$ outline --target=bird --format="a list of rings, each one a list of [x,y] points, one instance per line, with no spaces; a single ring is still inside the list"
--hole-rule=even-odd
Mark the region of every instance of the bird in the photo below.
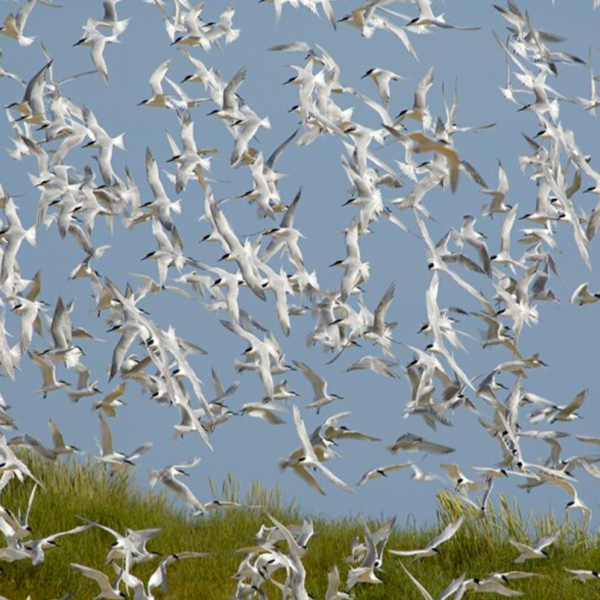
[[[0,29],[0,34],[13,39],[17,41],[20,46],[28,46],[34,43],[36,37],[28,37],[22,34],[29,16],[36,4],[38,0],[26,0],[17,13],[16,16],[11,13],[5,18],[3,25]]]
[[[571,297],[570,302],[572,304],[576,304],[580,306],[585,306],[597,302],[600,298],[600,292],[592,293],[590,292],[587,281],[577,287],[574,291]]]
[[[479,27],[458,27],[445,22],[443,16],[436,17],[433,12],[431,6],[431,0],[414,0],[419,10],[419,16],[407,22],[405,27],[425,28],[428,26],[434,26],[445,29],[455,29],[465,31],[476,31],[480,29]]]
[[[133,461],[149,450],[152,446],[152,442],[146,442],[129,454],[125,454],[114,450],[112,435],[108,424],[101,413],[99,418],[101,433],[101,443],[97,444],[100,450],[100,456],[96,458],[101,462],[107,465],[113,473],[121,470],[126,469],[135,464]]]
[[[589,581],[598,580],[600,579],[600,575],[597,571],[591,570],[582,570],[570,569],[565,567],[564,570],[572,575],[574,579],[582,583],[586,583]]]
[[[71,563],[71,567],[79,571],[83,576],[93,580],[100,586],[100,593],[95,597],[99,599],[115,600],[126,599],[127,597],[124,593],[119,590],[120,585],[124,572],[121,568],[116,578],[111,582],[107,575],[102,572],[84,565],[76,563]]]
[[[190,474],[185,470],[195,466],[200,462],[201,458],[195,458],[190,461],[177,465],[173,465],[156,470],[151,470],[149,475],[151,489],[160,481],[167,489],[172,491],[194,510],[194,514],[205,514],[207,511],[205,505],[197,499],[188,486],[177,479],[178,476],[183,475],[187,476]]]
[[[370,68],[360,79],[368,77],[374,81],[377,86],[383,107],[388,107],[390,97],[390,83],[393,81],[400,81],[404,79],[403,77],[391,71],[379,68]]]
[[[327,389],[328,385],[326,380],[311,369],[305,363],[294,360],[293,363],[306,378],[312,387],[313,393],[313,398],[311,402],[307,404],[307,408],[315,408],[318,413],[321,408],[337,400],[343,399],[343,397],[334,393],[328,393]]]
[[[454,452],[454,448],[426,440],[421,437],[411,433],[406,433],[399,437],[394,444],[389,447],[390,451],[394,453],[400,450],[411,452],[415,452],[422,451],[427,453],[440,454],[448,454]]]
[[[400,124],[406,118],[421,122],[426,130],[430,129],[432,124],[432,118],[428,108],[426,98],[428,92],[433,85],[434,77],[434,68],[432,65],[428,70],[423,78],[418,85],[414,93],[414,102],[412,108],[402,110],[396,118],[396,123]]]
[[[509,539],[509,543],[515,547],[520,553],[518,557],[514,561],[515,563],[520,564],[533,559],[548,559],[548,554],[546,548],[554,543],[558,538],[558,533],[554,533],[554,534],[540,538],[533,546],[529,546],[523,543],[518,542],[512,539]]]
[[[71,384],[63,380],[56,380],[56,365],[47,359],[42,355],[29,351],[28,354],[33,361],[37,364],[41,372],[43,380],[43,386],[36,392],[43,394],[44,398],[47,397],[48,393],[58,390]]]
[[[168,59],[160,64],[152,74],[149,82],[153,95],[152,97],[141,101],[137,106],[160,107],[167,107],[168,101],[168,96],[163,92],[162,82],[171,64],[171,59]]]
[[[294,461],[290,466],[311,467],[322,473],[328,480],[341,489],[349,493],[354,493],[353,489],[335,475],[326,467],[322,463],[318,458],[308,436],[305,425],[298,407],[293,405],[292,410],[294,422],[298,436],[302,445],[302,451],[301,456]]]
[[[462,517],[451,523],[436,537],[427,544],[425,548],[416,550],[402,551],[404,550],[390,550],[390,553],[399,556],[413,556],[417,559],[421,559],[438,555],[441,551],[437,547],[446,542],[454,536],[460,528],[464,521],[464,517]]]
[[[379,467],[366,472],[359,481],[356,485],[359,487],[374,479],[388,476],[388,473],[403,469],[411,466],[414,464],[411,462],[407,462],[403,463],[400,463]]]
[[[92,26],[84,26],[84,35],[74,46],[91,46],[91,56],[93,64],[104,83],[108,84],[109,80],[108,70],[104,56],[104,52],[107,44],[120,42],[119,37],[120,33],[114,33],[110,36],[106,36],[99,32]]]
[[[466,573],[463,573],[460,577],[451,582],[447,588],[438,595],[435,600],[444,600],[451,597],[458,598],[465,592],[465,581]],[[419,581],[401,564],[402,568],[420,592],[423,597],[427,600],[433,600],[433,597]]]

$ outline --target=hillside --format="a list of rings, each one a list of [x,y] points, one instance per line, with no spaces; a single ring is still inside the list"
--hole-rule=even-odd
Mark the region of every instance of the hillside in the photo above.
[[[126,529],[161,528],[161,532],[148,543],[148,549],[161,555],[185,551],[210,552],[208,557],[177,561],[168,569],[168,594],[154,589],[154,597],[186,600],[230,598],[235,593],[236,581],[232,578],[244,556],[234,550],[252,545],[261,525],[273,526],[265,509],[216,510],[203,517],[190,518],[162,494],[150,494],[143,491],[126,475],[111,478],[97,467],[72,461],[59,465],[28,456],[34,474],[45,486],[35,494],[29,521],[34,539],[82,525],[77,516],[96,521],[124,533]],[[524,593],[527,598],[592,600],[600,596],[600,580],[584,584],[573,581],[563,568],[597,569],[600,562],[599,538],[587,538],[567,523],[561,525],[561,536],[549,549],[549,560],[530,561],[524,565],[512,564],[518,553],[507,541],[509,537],[527,542],[527,531],[534,537],[556,530],[559,526],[550,515],[534,521],[523,519],[518,508],[503,500],[484,520],[468,514],[463,526],[453,538],[441,546],[439,555],[419,562],[409,558],[401,559],[386,552],[383,567],[378,573],[385,585],[358,584],[352,591],[353,597],[377,600],[422,598],[419,591],[400,567],[400,562],[435,596],[464,571],[469,578],[484,578],[494,571],[517,569],[537,573],[536,577],[510,582],[510,588]],[[30,593],[32,600],[50,600],[74,592],[75,598],[90,599],[98,595],[99,587],[70,566],[72,561],[102,570],[114,578],[113,567],[103,565],[114,538],[96,527],[84,532],[58,539],[59,547],[48,551],[42,564],[34,567],[28,559],[1,564],[4,572],[0,577],[0,593],[11,600],[24,600]],[[306,588],[314,599],[325,598],[328,573],[335,563],[339,566],[343,591],[349,566],[345,559],[350,553],[351,541],[357,535],[362,541],[364,534],[358,518],[330,519],[316,515],[314,519],[315,535],[303,560],[307,575]],[[439,524],[429,528],[417,528],[411,522],[398,522],[388,543],[388,549],[422,548],[445,525],[463,513],[462,505],[449,495],[441,495],[438,513]],[[213,486],[215,496],[265,508],[285,524],[300,524],[305,516],[275,490],[269,493],[257,484],[242,499],[234,483],[230,479],[217,489]],[[10,482],[2,493],[2,504],[16,514],[25,512],[32,485]],[[132,572],[144,582],[160,562],[157,558],[133,568]],[[281,598],[281,592],[270,582],[263,586],[269,598]],[[386,519],[368,523],[372,531]],[[286,544],[278,543],[279,550],[287,552]],[[284,581],[281,571],[274,579]]]

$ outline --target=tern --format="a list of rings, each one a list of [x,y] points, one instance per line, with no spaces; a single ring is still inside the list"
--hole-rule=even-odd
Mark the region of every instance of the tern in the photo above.
[[[405,79],[405,78],[391,71],[379,68],[370,68],[361,78],[369,77],[374,81],[377,86],[383,107],[388,107],[390,97],[390,83],[393,81],[400,81]]]
[[[521,554],[513,561],[518,564],[522,564],[528,560],[537,559],[547,559],[548,556],[546,548],[555,542],[559,535],[558,532],[549,536],[546,536],[538,540],[535,545],[531,546],[509,539],[509,543],[515,547]]]
[[[146,173],[147,179],[154,197],[153,201],[142,204],[139,208],[151,208],[151,214],[156,215],[159,221],[164,228],[172,232],[174,226],[170,212],[181,213],[180,200],[172,202],[169,198],[160,179],[158,167],[151,150],[147,147],[146,152]]]
[[[177,477],[181,475],[190,475],[186,470],[195,466],[200,462],[201,458],[196,458],[188,462],[170,466],[155,470],[150,471],[150,486],[153,488],[159,480],[163,485],[176,494],[190,506],[194,511],[194,515],[203,514],[206,512],[206,507],[197,498],[192,492],[188,486],[178,480]]]
[[[419,10],[419,16],[406,23],[406,27],[420,27],[425,28],[428,26],[434,26],[445,29],[455,29],[465,31],[476,31],[482,29],[478,27],[460,27],[446,23],[442,15],[436,17],[433,12],[431,6],[431,0],[414,0]]]
[[[163,594],[168,593],[167,576],[167,569],[169,565],[175,564],[182,560],[193,558],[201,558],[209,556],[211,555],[209,553],[199,552],[184,552],[186,551],[172,554],[161,559],[159,564],[156,569],[150,577],[147,586],[148,592],[151,593],[154,588],[160,588]]]
[[[35,41],[36,37],[26,37],[23,33],[27,20],[30,14],[37,2],[37,0],[26,0],[17,13],[16,16],[11,13],[6,17],[3,25],[0,29],[0,34],[4,35],[17,41],[22,46],[29,46]]]
[[[27,84],[22,102],[10,104],[7,108],[13,108],[22,114],[26,123],[40,125],[46,122],[46,110],[43,97],[46,74],[52,65],[53,61],[49,61],[37,72]],[[27,1],[31,5],[31,0]]]
[[[91,46],[91,56],[94,66],[104,82],[108,84],[109,80],[108,71],[104,56],[104,52],[105,48],[108,43],[120,43],[119,34],[115,33],[109,36],[105,36],[93,27],[89,26],[84,26],[84,35],[74,46]]]
[[[462,597],[465,588],[464,581],[467,573],[463,573],[460,577],[451,582],[448,587],[437,596],[435,600],[445,600],[451,597],[457,599]],[[417,588],[425,600],[434,600],[433,597],[417,579],[401,564],[402,568]]]
[[[486,189],[482,189],[481,192],[494,198],[489,206],[483,208],[482,213],[485,216],[492,216],[498,213],[508,212],[512,209],[512,205],[505,204],[505,199],[509,189],[509,184],[505,169],[500,159],[498,162],[498,187],[496,190]]]
[[[394,527],[396,519],[392,519],[377,531],[372,533],[361,515],[360,520],[363,527],[364,535],[365,539],[364,552],[360,565],[349,570],[348,574],[347,587],[348,591],[358,583],[380,584],[384,582],[376,576],[376,571],[382,568],[384,552]]]
[[[153,94],[151,98],[143,100],[137,106],[162,107],[167,107],[168,95],[164,93],[162,86],[162,82],[170,66],[171,60],[170,58],[162,63],[152,74],[149,81]]]
[[[438,555],[440,552],[438,546],[446,542],[454,536],[464,522],[464,518],[462,517],[454,522],[449,524],[437,537],[430,541],[424,549],[406,551],[398,550],[390,550],[390,553],[400,556],[413,556],[417,559],[421,559]]]
[[[592,294],[589,289],[589,285],[586,281],[577,287],[574,291],[571,297],[570,302],[572,304],[576,304],[582,306],[592,304],[600,300],[600,292],[594,293]]]
[[[425,129],[430,129],[432,124],[432,118],[427,106],[426,97],[429,90],[433,84],[434,78],[434,68],[432,65],[418,85],[414,93],[414,102],[412,108],[403,110],[399,113],[396,119],[396,124],[400,123],[407,118],[416,120],[422,123]]]
[[[574,579],[582,583],[586,583],[589,581],[600,580],[600,574],[598,571],[588,570],[577,570],[566,568],[563,569],[572,575]]]
[[[311,402],[307,404],[307,408],[316,408],[318,412],[324,406],[338,400],[343,399],[343,397],[333,393],[328,393],[327,389],[328,385],[327,381],[321,376],[316,373],[304,363],[299,361],[294,360],[293,363],[307,379],[311,386],[313,391],[313,398]]]
[[[411,466],[415,463],[409,462],[402,463],[398,463],[391,465],[384,466],[373,469],[365,473],[356,485],[359,487],[374,479],[388,476],[388,473],[403,469]]]
[[[102,441],[98,445],[100,449],[100,456],[95,458],[109,466],[112,472],[126,469],[134,465],[133,461],[149,450],[153,446],[152,442],[147,442],[141,445],[128,455],[121,452],[114,452],[112,435],[109,427],[101,413],[99,418],[102,437]]]
[[[52,362],[48,360],[42,355],[29,351],[28,354],[33,361],[37,364],[41,372],[43,380],[43,386],[36,392],[43,394],[44,398],[46,397],[48,393],[58,390],[70,384],[65,381],[56,379],[56,365]]]
[[[302,444],[302,454],[295,462],[296,465],[304,467],[311,467],[319,471],[328,479],[338,487],[349,493],[354,493],[354,490],[336,476],[326,467],[322,463],[318,458],[308,436],[305,425],[298,408],[295,404],[292,409],[294,421],[298,435]],[[294,464],[289,465],[294,467]]]
[[[102,572],[80,564],[75,563],[71,563],[71,566],[82,573],[86,577],[92,579],[97,582],[100,587],[100,593],[94,598],[98,599],[115,600],[127,599],[127,596],[119,590],[120,585],[124,572],[121,568],[119,573],[115,579],[111,582],[107,575]]]
[[[36,566],[44,562],[45,558],[45,551],[58,545],[54,540],[67,535],[74,535],[89,530],[92,525],[85,525],[83,526],[79,526],[66,531],[50,535],[44,538],[26,542],[26,545],[31,552],[31,561],[33,566]]]
[[[440,454],[446,454],[454,452],[454,448],[426,440],[411,433],[401,435],[392,446],[389,446],[390,451],[395,452],[402,450],[410,452],[415,452],[422,451],[427,453]]]

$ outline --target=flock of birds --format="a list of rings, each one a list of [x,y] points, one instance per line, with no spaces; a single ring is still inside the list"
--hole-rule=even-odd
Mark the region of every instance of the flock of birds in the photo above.
[[[78,106],[63,91],[67,82],[98,75],[108,84],[111,61],[104,58],[106,47],[126,37],[129,19],[119,17],[120,0],[104,0],[102,17],[89,17],[75,46],[89,46],[94,70],[57,82],[54,61],[26,24],[32,11],[47,11],[51,23],[62,9],[55,0],[25,0],[3,19],[0,44],[40,45],[47,58],[29,81],[0,63],[2,93],[12,133],[10,158],[37,166],[25,202],[38,195],[36,222],[23,225],[18,213],[20,199],[0,186],[2,218],[0,234],[0,361],[5,377],[16,378],[23,361],[32,360],[41,372],[43,396],[65,393],[72,402],[93,402],[102,438],[94,460],[112,473],[131,468],[153,445],[150,441],[129,452],[115,449],[109,422],[117,416],[127,390],[138,386],[150,399],[179,414],[173,437],[196,436],[212,451],[211,434],[234,416],[247,415],[280,426],[290,412],[300,446],[278,463],[321,495],[332,485],[352,494],[356,489],[335,474],[336,449],[345,439],[377,444],[380,439],[342,424],[351,412],[331,413],[309,434],[302,413],[327,411],[342,398],[328,388],[327,368],[286,359],[281,341],[293,334],[295,320],[313,321],[307,343],[329,352],[328,366],[343,355],[356,357],[346,371],[369,370],[385,378],[406,378],[411,390],[403,415],[410,420],[421,418],[432,430],[431,440],[407,431],[390,446],[389,451],[448,457],[455,449],[435,440],[435,427],[451,425],[455,411],[471,411],[498,446],[498,463],[473,469],[472,480],[457,463],[441,462],[443,474],[422,471],[416,459],[375,467],[361,477],[356,487],[407,468],[416,482],[436,481],[451,488],[475,518],[484,518],[495,480],[514,477],[526,491],[542,486],[558,487],[569,499],[565,510],[581,515],[582,527],[589,530],[592,512],[577,490],[578,470],[600,480],[600,437],[578,435],[579,442],[597,452],[564,458],[560,441],[570,434],[557,428],[579,418],[588,394],[584,389],[563,406],[523,387],[528,371],[546,366],[539,354],[523,356],[519,347],[523,328],[539,323],[538,303],[559,301],[550,286],[556,273],[557,230],[570,231],[582,262],[591,269],[590,246],[600,227],[600,174],[560,119],[560,102],[574,102],[593,117],[600,104],[592,62],[555,47],[566,39],[535,27],[529,15],[512,0],[493,7],[508,26],[506,39],[494,34],[508,70],[502,96],[538,120],[538,134],[525,137],[531,152],[519,157],[520,167],[536,183],[535,209],[526,213],[510,200],[508,175],[500,162],[496,189],[488,185],[475,167],[461,157],[460,138],[495,126],[458,126],[457,95],[440,118],[430,112],[428,101],[436,77],[432,66],[414,89],[414,103],[398,113],[390,112],[393,87],[403,76],[375,66],[363,75],[375,84],[376,98],[345,84],[339,66],[323,47],[296,40],[269,49],[300,58],[287,84],[297,86],[299,127],[270,154],[259,149],[257,135],[272,124],[243,101],[244,66],[228,79],[209,64],[213,48],[224,50],[239,38],[233,6],[215,16],[211,7],[184,0],[144,0],[164,24],[172,52],[150,77],[151,94],[139,106],[174,111],[180,125],[179,139],[167,132],[173,171],[161,171],[150,147],[145,154],[145,174],[153,199],[143,202],[136,173],[113,168],[113,154],[124,148],[124,135],[112,136],[87,105]],[[84,518],[78,527],[39,539],[27,523],[32,505],[42,486],[16,449],[25,447],[51,461],[80,454],[51,419],[52,446],[27,433],[0,434],[0,490],[31,478],[35,483],[24,517],[0,505],[1,562],[28,561],[37,566],[60,537],[99,527],[115,538],[106,559],[115,565],[115,577],[75,562],[71,567],[99,584],[98,598],[152,599],[155,587],[166,589],[167,567],[180,559],[203,557],[188,551],[162,558],[146,583],[134,574],[136,564],[157,558],[146,546],[159,529],[120,532]],[[343,271],[338,286],[325,290],[302,255],[303,235],[294,223],[303,207],[302,190],[287,204],[280,196],[277,163],[291,144],[317,147],[324,135],[340,141],[342,168],[351,186],[354,213],[345,230],[346,257],[332,264]],[[362,259],[361,243],[382,221],[422,240],[431,277],[425,299],[427,321],[420,330],[432,340],[425,348],[410,347],[394,336],[395,324],[387,318],[396,292],[392,282],[375,307],[368,307],[362,295],[374,265]],[[42,271],[30,277],[20,269],[18,257],[23,241],[35,247],[38,228],[50,228],[77,243],[83,254],[70,279],[86,278],[95,301],[93,311],[104,318],[115,341],[107,379],[114,387],[104,394],[86,366],[83,347],[98,340],[76,322],[75,302],[58,298],[53,307],[42,300]],[[258,378],[264,389],[264,399],[230,408],[238,383],[224,386],[213,368],[214,399],[207,392],[190,359],[207,351],[170,328],[162,329],[143,306],[145,297],[159,293],[167,304],[171,293],[200,301],[245,347],[234,368]],[[269,515],[271,526],[261,528],[235,574],[237,599],[266,598],[265,582],[275,583],[284,599],[308,600],[303,559],[314,531],[311,519],[288,527]],[[330,20],[333,29],[349,25],[366,38],[388,31],[416,59],[413,36],[448,29],[461,36],[479,28],[449,24],[428,0],[370,0],[342,17],[329,0],[259,0],[273,3],[276,21],[302,6]],[[120,289],[103,269],[104,246],[93,236],[97,219],[124,230],[145,229],[157,246],[142,259],[156,261],[157,275]],[[216,200],[210,165],[219,149],[198,147],[194,131],[195,108],[206,103],[233,138],[230,167],[247,170],[254,184],[249,192]],[[436,242],[430,234],[432,192],[454,193],[463,177],[471,178],[485,198],[480,217],[502,219],[500,240],[486,239],[471,215]],[[349,599],[354,585],[377,584],[394,519],[373,532],[364,524],[364,540],[353,540],[347,584],[342,587],[337,566],[330,573],[326,600]],[[186,206],[173,198],[189,188],[203,198],[202,241],[222,248],[219,264],[210,264],[186,252],[177,228]],[[194,515],[245,507],[234,502],[200,500],[180,478],[201,461],[196,458],[150,471],[150,486],[160,484],[186,504]],[[464,371],[460,354],[469,335],[456,327],[457,317],[484,325],[482,347],[504,346],[507,358],[484,376],[472,378]],[[459,598],[471,591],[517,596],[510,582],[533,574],[511,570],[472,580],[461,574],[437,599]],[[590,65],[591,97],[570,100],[553,87],[563,67]],[[238,198],[255,205],[260,232],[246,238],[236,233],[228,216]],[[433,559],[464,523],[461,517],[420,550],[388,549],[390,555]],[[557,533],[529,545],[513,540],[516,564],[545,557]],[[460,287],[476,310],[439,306],[439,282]],[[252,294],[276,315],[279,330],[266,329],[243,306]],[[546,461],[534,463],[522,450],[523,438],[546,443],[550,451]],[[308,380],[314,396],[302,405],[287,379],[294,372]],[[168,77],[171,62],[181,53],[194,71],[179,84]],[[356,104],[375,111],[381,124],[376,130],[352,119]],[[582,306],[598,302],[600,295],[581,282],[569,302]],[[6,432],[19,429],[7,403],[0,396],[0,428]],[[14,344],[5,324],[6,310],[18,315],[21,330]],[[584,191],[598,197],[599,203],[589,215],[577,202]],[[385,163],[376,152],[384,144],[398,147],[394,164]],[[73,162],[82,147],[97,151],[81,171]],[[519,255],[510,241],[518,217],[525,251]],[[598,572],[573,569],[569,572],[581,582],[600,579]],[[433,596],[400,564],[425,599]],[[76,386],[62,379],[65,370],[77,373]],[[419,232],[405,224],[411,214]],[[531,424],[539,429],[523,426],[526,411]],[[399,353],[413,357],[402,365]]]

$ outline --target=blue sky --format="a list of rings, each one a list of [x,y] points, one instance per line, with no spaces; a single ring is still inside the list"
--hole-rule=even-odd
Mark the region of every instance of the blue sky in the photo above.
[[[340,65],[342,82],[376,98],[375,85],[361,76],[373,66],[394,70],[408,79],[392,85],[391,115],[411,106],[414,88],[430,66],[435,66],[435,81],[427,99],[434,115],[443,115],[442,84],[449,103],[456,83],[459,97],[458,124],[497,123],[494,129],[455,138],[459,153],[479,170],[492,188],[496,186],[498,158],[505,164],[511,187],[508,202],[519,204],[519,216],[534,208],[536,187],[518,167],[518,155],[529,151],[521,133],[534,134],[540,129],[533,114],[519,112],[499,94],[506,77],[504,55],[492,37],[492,29],[504,37],[506,23],[486,1],[433,2],[450,23],[482,27],[476,32],[435,30],[429,35],[411,37],[420,60],[416,62],[393,35],[378,31],[370,40],[341,23],[335,33],[326,19],[286,6],[278,25],[271,4],[253,2],[237,3],[234,25],[243,31],[237,41],[221,50],[193,51],[210,67],[218,67],[226,80],[245,64],[249,71],[239,93],[259,116],[269,116],[273,128],[258,132],[259,148],[268,154],[299,125],[296,116],[287,112],[297,101],[297,87],[281,85],[293,74],[286,64],[304,65],[302,54],[267,52],[270,45],[297,40],[322,45]],[[336,515],[360,512],[433,520],[436,484],[415,484],[404,471],[371,483],[350,496],[328,485],[326,498],[319,497],[290,472],[281,473],[276,463],[299,445],[289,413],[286,425],[275,427],[248,417],[235,417],[213,434],[213,454],[194,435],[173,443],[171,435],[178,411],[156,405],[130,384],[118,419],[110,421],[117,449],[129,450],[146,441],[154,441],[154,448],[138,462],[137,474],[145,482],[148,469],[202,456],[189,485],[201,499],[209,499],[208,477],[220,481],[230,471],[243,487],[255,479],[267,486],[278,485],[306,509]],[[496,442],[485,434],[472,414],[458,411],[451,427],[432,432],[417,419],[404,420],[402,415],[410,390],[403,376],[396,382],[368,372],[346,373],[344,369],[361,355],[348,353],[329,367],[319,347],[306,347],[305,340],[313,325],[309,316],[293,320],[290,339],[280,335],[272,303],[263,305],[246,289],[241,294],[243,307],[275,332],[288,358],[304,361],[327,378],[331,389],[345,398],[318,416],[304,410],[308,430],[335,411],[352,410],[346,424],[382,438],[383,444],[347,441],[338,449],[344,459],[329,462],[330,469],[353,485],[366,470],[406,458],[389,454],[385,447],[408,430],[458,448],[449,458],[463,467],[488,465],[499,460]],[[125,151],[115,151],[114,166],[119,174],[131,168],[144,198],[149,194],[144,171],[144,152],[150,146],[162,171],[170,154],[164,129],[179,137],[175,113],[136,106],[151,93],[147,80],[160,62],[172,57],[169,76],[178,82],[191,72],[188,60],[171,45],[156,7],[136,0],[119,3],[119,17],[132,19],[120,42],[105,51],[111,82],[107,86],[96,74],[67,83],[60,89],[79,106],[88,106],[111,136],[125,131]],[[569,304],[570,295],[580,282],[589,281],[592,291],[600,287],[595,271],[589,272],[578,257],[568,228],[558,231],[559,250],[555,256],[561,275],[550,283],[561,304],[539,304],[540,324],[522,333],[522,354],[539,353],[550,368],[532,371],[523,386],[562,405],[586,387],[591,393],[582,411],[585,420],[562,425],[565,432],[599,435],[597,319],[597,307],[578,308]],[[345,255],[343,232],[356,210],[342,205],[350,196],[340,160],[343,149],[340,139],[322,137],[309,147],[291,146],[280,161],[282,200],[289,202],[301,185],[303,194],[296,225],[306,237],[301,245],[308,270],[317,269],[322,288],[338,286],[340,272],[326,266]],[[364,287],[366,304],[373,309],[392,280],[397,290],[388,318],[399,323],[394,335],[404,343],[423,348],[430,341],[416,334],[426,317],[424,294],[429,282],[423,241],[405,234],[382,218],[361,242],[363,257],[371,263],[371,277]],[[54,307],[58,296],[77,302],[72,322],[87,328],[106,342],[85,344],[85,363],[103,391],[111,390],[106,371],[117,338],[91,310],[93,304],[87,280],[67,281],[68,275],[84,255],[71,239],[60,239],[55,228],[39,229],[36,249],[24,245],[18,257],[25,276],[43,270],[42,298]],[[231,409],[262,398],[263,390],[255,376],[235,373],[232,362],[244,349],[244,343],[225,330],[201,302],[166,293],[145,299],[142,306],[163,329],[172,324],[180,334],[210,351],[208,355],[191,359],[211,398],[210,369],[216,367],[225,385],[240,377],[240,389],[230,402]],[[57,79],[92,68],[88,48],[73,47],[87,18],[102,15],[102,3],[63,0],[61,10],[36,5],[27,24],[27,32],[38,40],[27,49],[0,38],[4,67],[29,79],[46,62],[38,42],[43,40],[54,60]],[[90,411],[90,399],[73,405],[62,391],[43,399],[34,393],[41,383],[38,369],[26,358],[14,383],[3,377],[0,388],[21,428],[48,443],[47,419],[51,415],[62,429],[68,442],[94,452],[99,432],[97,416]],[[529,8],[534,25],[569,38],[560,47],[586,59],[591,45],[597,63],[596,36],[600,13],[591,11],[591,2],[518,2],[522,9]],[[155,265],[139,260],[156,247],[148,224],[127,231],[118,222],[112,235],[99,220],[93,242],[112,246],[95,268],[124,287],[133,272],[156,276]],[[215,198],[242,193],[252,185],[248,170],[229,168],[232,138],[218,120],[207,116],[211,103],[193,110],[197,146],[222,149],[212,162]],[[462,176],[456,194],[435,189],[425,202],[439,222],[427,224],[435,241],[468,214],[478,216],[487,199],[467,177]],[[203,191],[192,182],[181,196],[183,212],[174,218],[188,255],[215,265],[222,249],[197,242],[209,229],[197,219],[203,214]],[[30,157],[16,163],[4,153],[0,154],[0,182],[17,200],[25,227],[34,222],[38,194],[27,179],[38,168]],[[598,122],[577,104],[561,103],[561,122],[574,132],[584,153],[597,150]],[[459,353],[456,358],[470,377],[488,373],[507,353],[469,342],[467,354]],[[550,83],[568,98],[589,96],[588,69],[561,65],[558,78]],[[244,201],[225,204],[227,215],[239,235],[254,233],[265,226]],[[546,487],[528,494],[517,492],[526,509],[562,508],[566,495]],[[478,307],[448,279],[440,277],[440,306]],[[342,107],[355,106],[354,120],[378,128],[378,116],[347,95],[339,100]],[[12,80],[0,79],[0,95],[4,104],[20,100],[23,88]],[[502,220],[478,218],[478,226],[496,249]],[[300,407],[311,400],[310,387],[300,374],[290,373],[290,386],[301,394]],[[598,482],[582,476],[579,491],[594,511]],[[522,447],[533,463],[549,454],[543,443],[525,440]],[[93,150],[77,149],[68,158],[76,168],[93,163]],[[339,19],[359,5],[342,0],[332,4]],[[216,19],[227,3],[208,2],[204,14]],[[589,450],[570,438],[565,443],[565,456]],[[394,145],[375,151],[387,161],[402,155]],[[578,193],[574,204],[590,212],[594,198]],[[11,131],[5,118],[0,121],[0,139],[9,147]],[[437,457],[429,456],[419,466],[439,473]],[[476,337],[478,324],[473,317],[464,321],[464,329]],[[400,347],[397,353],[402,365],[412,360],[412,352]],[[514,483],[501,481],[495,491],[513,494]],[[7,319],[9,330],[18,337],[18,320],[11,314]],[[191,95],[205,95],[199,83],[184,88]],[[414,230],[418,229],[411,214],[399,215]],[[0,19],[16,6],[6,2],[0,8]],[[593,265],[599,258],[595,245],[590,245]],[[46,341],[34,337],[34,346],[44,349]],[[513,377],[503,376],[502,382],[512,386]],[[64,377],[75,384],[74,372]]]

